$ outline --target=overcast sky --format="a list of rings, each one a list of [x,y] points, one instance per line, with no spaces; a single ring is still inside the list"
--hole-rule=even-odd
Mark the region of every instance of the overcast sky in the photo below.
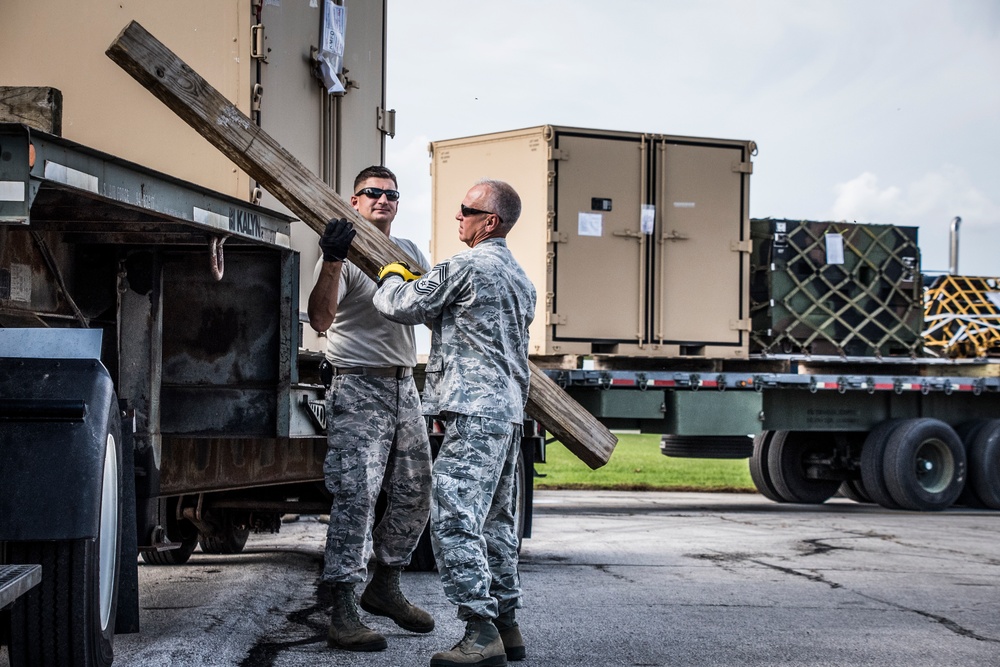
[[[1000,0],[619,0],[600,2],[592,0],[389,0],[387,104],[396,110],[396,137],[387,142],[387,165],[397,173],[403,195],[393,232],[428,248],[431,223],[428,142],[546,124],[576,127],[756,141],[758,148],[750,190],[750,216],[919,225],[924,271],[947,271],[950,221],[961,215],[960,272],[967,275],[1000,275]]]

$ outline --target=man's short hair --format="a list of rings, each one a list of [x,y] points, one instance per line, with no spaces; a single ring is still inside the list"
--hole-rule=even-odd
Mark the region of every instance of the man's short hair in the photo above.
[[[477,182],[476,185],[486,186],[489,190],[489,194],[487,198],[489,208],[501,219],[501,227],[504,232],[509,232],[519,218],[521,210],[521,200],[514,188],[506,182],[494,179],[484,178]]]
[[[398,182],[394,172],[383,166],[373,165],[362,170],[357,176],[354,183],[354,190],[352,193],[357,191],[360,185],[365,181],[371,178],[379,178],[392,180],[398,190]]]

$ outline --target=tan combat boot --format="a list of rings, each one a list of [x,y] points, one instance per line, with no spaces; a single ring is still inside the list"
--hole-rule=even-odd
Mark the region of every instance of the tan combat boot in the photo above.
[[[400,590],[400,567],[391,567],[375,562],[372,578],[361,596],[360,605],[367,613],[390,618],[400,627],[411,632],[422,633],[432,632],[436,624],[430,614],[409,602]]]
[[[360,620],[354,595],[354,585],[347,583],[337,583],[332,586],[333,594],[333,602],[331,610],[331,622],[328,634],[328,645],[333,648],[351,651],[365,652],[380,651],[387,648],[387,641],[382,635],[363,624]]]
[[[449,651],[436,653],[431,657],[430,667],[460,667],[464,666],[485,667],[503,667],[507,665],[507,659],[499,632],[491,620],[487,618],[475,617],[467,622],[464,638]]]
[[[495,621],[495,625],[499,632],[504,648],[506,656],[508,661],[520,661],[525,658],[526,652],[523,639],[519,629],[518,624],[515,619],[515,611],[511,610],[506,612],[501,613]]]

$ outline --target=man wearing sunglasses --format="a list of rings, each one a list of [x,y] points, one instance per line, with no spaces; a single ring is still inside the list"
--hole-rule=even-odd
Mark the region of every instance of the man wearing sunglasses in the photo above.
[[[400,570],[408,563],[428,518],[430,499],[430,444],[412,372],[416,359],[413,327],[388,321],[373,308],[372,300],[377,284],[345,258],[356,231],[347,219],[330,220],[319,242],[323,254],[316,267],[315,284],[308,301],[310,326],[327,337],[326,367],[330,374],[327,395],[328,448],[324,469],[326,485],[332,496],[322,581],[333,589],[329,646],[350,651],[377,651],[387,648],[386,638],[360,621],[354,587],[366,581],[368,560],[374,555],[372,577],[360,599],[361,608],[370,613],[391,618],[397,625],[412,632],[428,633],[435,625],[430,614],[410,603],[400,590]],[[385,167],[373,166],[358,173],[350,205],[388,237],[397,211],[399,194],[395,175]],[[373,533],[375,506],[380,490],[385,490],[389,504]],[[427,261],[412,241],[389,237],[414,259]]]
[[[380,287],[374,298],[374,306],[389,319],[405,324],[425,323],[433,329],[423,397],[424,414],[443,417],[446,433],[432,472],[431,538],[446,597],[458,607],[458,617],[466,622],[466,635],[450,650],[433,655],[431,667],[451,667],[459,665],[497,666],[525,658],[524,642],[513,614],[521,604],[516,531],[513,510],[514,476],[529,385],[528,327],[534,316],[536,290],[507,247],[505,239],[520,215],[520,198],[508,183],[484,179],[468,191],[457,214],[459,238],[470,248],[435,266],[424,276],[414,277],[405,266],[390,264],[380,270]]]

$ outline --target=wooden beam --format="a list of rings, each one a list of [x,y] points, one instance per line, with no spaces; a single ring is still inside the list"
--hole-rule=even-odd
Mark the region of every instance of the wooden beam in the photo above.
[[[107,51],[108,56],[314,230],[321,234],[329,218],[345,217],[354,221],[357,233],[348,258],[372,278],[384,264],[403,259],[419,266],[373,225],[364,219],[330,187],[304,166],[137,22],[133,21],[116,38]],[[614,435],[532,363],[527,412],[592,469],[607,463],[618,440]]]
[[[23,124],[50,134],[61,135],[62,113],[62,94],[60,90],[49,87],[20,87],[0,86],[0,122],[16,123]]]

